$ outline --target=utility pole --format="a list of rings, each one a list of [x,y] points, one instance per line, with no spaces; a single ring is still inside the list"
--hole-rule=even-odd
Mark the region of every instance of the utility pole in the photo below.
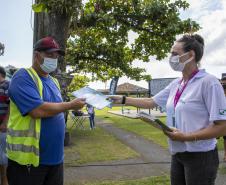
[[[69,15],[65,12],[51,11],[52,12],[48,12],[34,13],[34,28],[33,39],[33,43],[35,43],[40,39],[47,36],[52,36],[59,44],[61,48],[61,49],[65,50],[66,48],[66,43],[68,36],[70,22],[71,16]],[[59,71],[64,72],[66,71],[66,64],[63,57],[59,57]],[[40,0],[35,0],[35,4],[39,4]]]
[[[4,55],[4,51],[5,47],[4,44],[0,43],[0,56]]]
[[[33,44],[37,42],[40,39],[46,36],[51,35],[49,31],[49,26],[48,26],[49,21],[48,14],[46,12],[42,12],[40,13],[34,13],[34,25],[33,40]],[[38,2],[39,4],[39,0],[35,0],[36,5]]]

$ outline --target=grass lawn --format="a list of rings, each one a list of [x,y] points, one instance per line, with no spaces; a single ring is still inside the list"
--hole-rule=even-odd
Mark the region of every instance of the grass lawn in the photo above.
[[[106,109],[96,111],[96,116],[107,121],[108,122],[113,124],[118,127],[129,131],[137,134],[160,145],[165,148],[167,148],[168,147],[167,138],[161,131],[157,129],[143,121],[138,119],[133,119],[125,117],[114,115],[107,112],[109,110],[121,110],[121,107],[113,107],[112,109],[104,108]],[[223,150],[223,140],[221,137],[218,141],[218,148],[219,150]],[[160,119],[164,122],[166,121],[165,117],[164,117]]]
[[[168,144],[167,143],[167,137],[159,130],[151,126],[145,122],[140,120],[141,119],[135,119],[119,116],[108,113],[107,111],[111,109],[105,109],[96,111],[96,113],[97,117],[103,119],[108,122],[113,124],[118,127],[137,134],[149,140],[151,140],[160,145],[166,148],[167,148]],[[119,107],[113,107],[112,111],[113,110],[118,110],[121,108]],[[160,119],[165,122],[165,118]]]
[[[71,129],[71,138],[72,144],[65,148],[65,166],[85,164],[86,163],[109,161],[116,160],[121,160],[131,158],[138,157],[139,155],[128,147],[120,142],[113,136],[105,132],[105,131],[98,127],[94,130],[90,130],[88,121],[86,121],[84,125],[86,130],[76,129]],[[69,183],[71,184],[66,183],[66,185],[138,185],[136,184],[143,185],[168,185],[170,184],[168,176],[161,176],[159,177],[152,177],[133,180],[106,181],[99,182]],[[68,125],[70,129],[71,124],[71,120],[69,115]],[[103,112],[104,116],[107,112]]]
[[[71,131],[71,140],[72,144],[69,146],[65,147],[65,164],[76,165],[87,163],[116,160],[121,160],[125,159],[132,158],[139,156],[137,153],[119,141],[113,136],[105,132],[100,128],[95,128],[97,129],[91,130],[89,128],[88,120],[85,124],[85,130],[78,129],[74,130]],[[69,119],[68,123],[71,124],[71,120]]]
[[[71,138],[72,144],[65,148],[65,165],[76,165],[95,162],[99,162],[116,160],[120,160],[137,157],[138,154],[125,145],[120,142],[113,136],[105,132],[105,131],[98,127],[94,130],[89,130],[89,125],[88,120],[85,124],[85,130],[77,129],[71,131]],[[167,138],[162,132],[146,123],[138,119],[132,119],[107,113],[109,109],[105,109],[100,111],[96,111],[96,116],[101,119],[103,119],[107,122],[113,124],[118,127],[135,133],[147,139],[151,140],[160,145],[166,148],[167,146]],[[169,185],[170,183],[169,176],[161,176],[159,177],[152,177],[140,179],[132,180],[109,181],[97,182],[76,183],[66,184],[67,185],[138,185]],[[223,141],[221,137],[218,144],[219,149],[223,149]],[[113,110],[117,110],[122,109],[114,107]],[[69,127],[72,121],[69,118]],[[165,117],[161,120],[165,122]],[[221,173],[225,173],[224,171]]]
[[[222,137],[219,139],[218,140],[218,149],[220,150],[224,150],[224,144],[223,143],[224,141]]]
[[[139,185],[137,184],[142,185],[170,185],[170,181],[168,176],[161,176],[157,177],[152,177],[140,179],[134,180],[117,181],[110,181],[96,182],[80,184],[73,183],[71,184],[65,184],[68,185]]]

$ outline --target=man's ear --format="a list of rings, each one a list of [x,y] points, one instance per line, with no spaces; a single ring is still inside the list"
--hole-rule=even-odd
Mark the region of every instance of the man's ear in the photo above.
[[[41,61],[41,57],[40,52],[36,51],[34,51],[34,60],[40,62]]]
[[[36,51],[34,51],[33,56],[34,54],[34,59],[37,59],[38,55],[38,52]]]

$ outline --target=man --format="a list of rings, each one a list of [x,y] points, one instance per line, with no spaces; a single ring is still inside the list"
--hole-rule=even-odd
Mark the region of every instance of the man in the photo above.
[[[9,81],[5,80],[6,74],[5,70],[4,68],[0,66],[0,169],[1,181],[1,185],[6,185],[8,184],[6,174],[7,161],[6,152],[6,127],[8,119],[8,115],[9,99],[8,95]]]
[[[226,76],[221,75],[223,76],[222,77],[221,81],[224,91],[226,97]],[[226,161],[226,136],[223,137],[224,141],[224,158],[223,159],[225,163]]]
[[[88,103],[86,108],[89,115],[90,127],[91,130],[95,128],[95,113],[94,108],[91,104],[90,106]]]
[[[55,71],[57,67],[57,60],[60,55],[64,55],[64,51],[61,50],[55,40],[51,37],[45,37],[37,42],[34,47],[33,61],[31,69],[21,69],[15,73],[10,84],[9,90],[10,102],[10,114],[8,126],[7,141],[7,151],[8,161],[7,174],[9,185],[63,185],[63,156],[64,140],[65,126],[64,111],[71,109],[78,110],[82,108],[85,104],[85,99],[75,99],[69,102],[62,102],[62,98],[60,93],[58,81],[48,74]]]

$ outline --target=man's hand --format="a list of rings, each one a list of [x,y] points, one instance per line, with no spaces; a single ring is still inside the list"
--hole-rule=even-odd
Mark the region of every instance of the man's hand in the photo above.
[[[82,109],[86,103],[85,102],[85,98],[77,98],[75,99],[74,99],[70,101],[71,107],[71,109],[76,110],[76,111]]]

